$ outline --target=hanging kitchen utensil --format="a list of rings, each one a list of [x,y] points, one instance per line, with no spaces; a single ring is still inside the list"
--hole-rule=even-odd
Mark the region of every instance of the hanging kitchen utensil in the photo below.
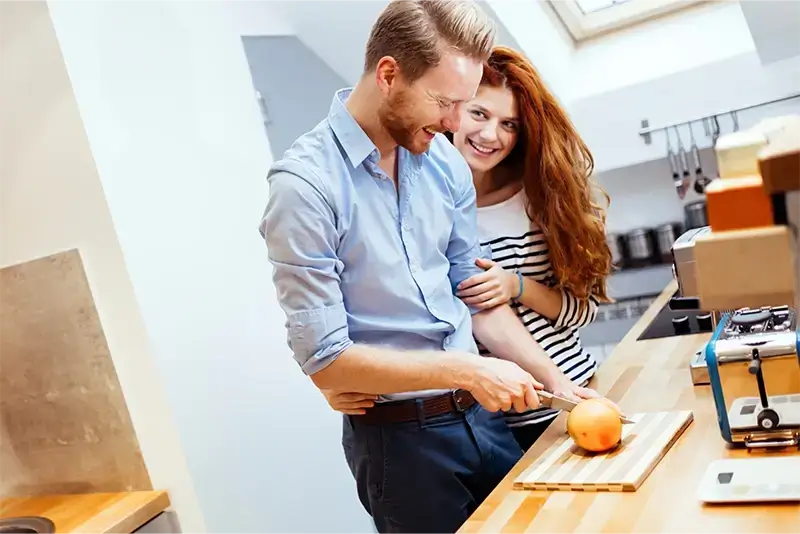
[[[685,151],[679,131],[676,126],[674,127],[678,143],[678,155],[682,172],[682,178],[680,181],[680,185],[676,183],[676,187],[680,199],[684,199],[690,184],[690,174],[686,151]]]
[[[719,123],[718,118],[715,114],[711,119],[712,125],[712,149],[715,149],[718,140],[721,134],[721,129]],[[719,178],[719,173],[717,170],[716,178]]]
[[[712,147],[716,147],[717,142],[721,134],[721,129],[719,123],[718,118],[715,114],[712,119]]]
[[[683,191],[682,182],[679,174],[678,165],[678,159],[677,155],[672,149],[669,130],[665,130],[668,151],[667,158],[669,162],[674,187],[676,188],[679,198],[683,199],[685,195],[685,191]]]
[[[694,189],[697,194],[703,194],[706,186],[712,181],[704,175],[701,165],[699,151],[693,133],[691,121],[689,124],[689,128],[691,144],[691,152],[695,169],[695,174]]]

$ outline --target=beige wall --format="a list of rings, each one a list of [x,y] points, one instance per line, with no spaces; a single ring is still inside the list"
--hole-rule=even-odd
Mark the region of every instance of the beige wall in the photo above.
[[[7,266],[73,248],[80,251],[101,322],[154,488],[168,489],[184,531],[204,531],[203,519],[153,359],[149,342],[119,244],[46,5],[42,2],[0,2],[0,155],[0,266]]]

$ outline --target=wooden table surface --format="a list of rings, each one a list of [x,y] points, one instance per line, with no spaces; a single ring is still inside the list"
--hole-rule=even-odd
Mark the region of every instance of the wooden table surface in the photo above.
[[[565,429],[566,416],[562,413],[463,526],[458,533],[587,532],[756,532],[762,533],[800,532],[800,504],[705,505],[696,499],[695,492],[702,475],[711,461],[723,458],[747,457],[748,451],[729,449],[720,434],[710,386],[692,385],[688,364],[697,349],[711,338],[711,334],[688,335],[642,341],[635,341],[678,288],[673,280],[620,343],[598,371],[590,386],[617,403],[626,413],[666,410],[692,410],[695,419],[680,439],[659,463],[637,491],[626,493],[549,492],[512,489],[513,482]],[[777,453],[782,455],[799,454],[795,451]]]
[[[50,519],[55,525],[56,533],[109,533],[131,533],[169,507],[171,501],[165,491],[135,491],[133,492],[81,494],[69,495],[53,495],[34,497],[0,498],[0,518],[9,518],[27,516],[40,516]]]

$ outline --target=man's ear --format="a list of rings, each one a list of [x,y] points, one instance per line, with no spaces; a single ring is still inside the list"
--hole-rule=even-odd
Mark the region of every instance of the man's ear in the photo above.
[[[387,95],[397,81],[399,76],[399,66],[394,58],[390,56],[383,56],[378,62],[376,68],[376,81],[377,85],[383,94]]]

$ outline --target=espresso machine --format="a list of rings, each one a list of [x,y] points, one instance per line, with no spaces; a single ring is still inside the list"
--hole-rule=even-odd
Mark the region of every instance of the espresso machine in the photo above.
[[[701,236],[708,234],[711,230],[709,225],[685,231],[672,245],[672,270],[678,286],[677,296],[672,297],[669,302],[670,309],[674,310],[693,311],[700,310],[700,302],[695,269],[696,264],[694,250],[696,239]],[[691,379],[694,385],[710,385],[710,379],[705,359],[706,342],[701,344],[695,352],[690,362]],[[716,328],[722,313],[717,310],[713,310],[707,314],[713,331]]]
[[[772,120],[769,131],[751,131],[720,143],[717,148],[720,176],[706,187],[709,226],[686,231],[673,245],[673,267],[680,295],[670,301],[672,309],[701,309],[712,313],[714,329],[711,339],[698,350],[690,364],[693,384],[711,386],[721,436],[731,445],[751,448],[800,447],[800,336],[797,323],[800,276],[798,237],[800,202],[800,117],[791,117],[789,121]]]

